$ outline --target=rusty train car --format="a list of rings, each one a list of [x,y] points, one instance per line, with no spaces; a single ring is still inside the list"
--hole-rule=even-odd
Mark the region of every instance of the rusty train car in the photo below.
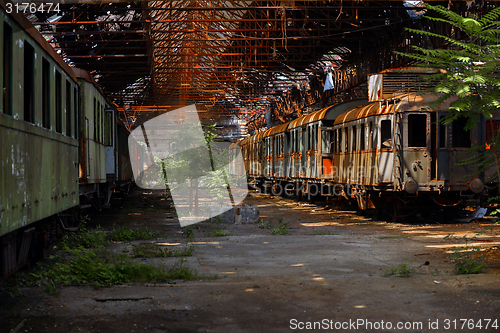
[[[3,92],[0,97],[0,176],[0,245],[1,275],[9,275],[27,262],[30,257],[48,254],[62,229],[70,229],[70,223],[78,211],[94,206],[99,209],[109,200],[109,196],[117,186],[130,184],[132,177],[130,162],[127,169],[124,160],[128,158],[127,129],[117,122],[116,109],[106,98],[95,82],[85,72],[70,68],[22,14],[7,11],[4,1],[0,1],[0,36],[2,72],[0,79]]]
[[[451,100],[435,107],[438,95],[411,90],[407,83],[432,72],[420,68],[388,69],[369,78],[369,98],[354,100],[331,106],[249,137],[237,143],[241,148],[249,183],[268,193],[278,195],[295,195],[311,197],[324,196],[339,202],[346,201],[356,204],[362,210],[373,208],[397,219],[432,204],[442,207],[457,206],[467,201],[480,200],[485,193],[485,182],[488,177],[488,171],[481,171],[476,164],[460,164],[464,160],[482,151],[470,151],[471,146],[482,145],[484,148],[490,134],[487,129],[491,125],[498,130],[500,122],[500,114],[496,113],[488,125],[482,116],[477,125],[468,131],[464,129],[465,119],[461,118],[447,125],[438,122],[446,116]],[[417,85],[414,90],[421,89]]]

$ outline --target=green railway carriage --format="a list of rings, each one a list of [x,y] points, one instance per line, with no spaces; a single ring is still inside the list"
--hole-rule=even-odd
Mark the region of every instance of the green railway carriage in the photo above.
[[[98,184],[106,183],[106,144],[105,139],[109,139],[106,134],[107,130],[113,124],[108,124],[106,115],[112,107],[112,106],[94,80],[86,71],[78,69],[74,69],[79,85],[79,101],[80,105],[79,118],[79,137],[80,141],[79,168],[79,179],[80,185],[89,185],[82,188],[87,192],[97,191]]]
[[[78,101],[78,86],[76,77],[71,69],[55,52],[25,18],[22,14],[8,14],[5,9],[5,3],[0,0],[0,43],[2,50],[0,57],[2,68],[0,79],[2,90],[0,97],[0,177],[0,230],[3,274],[8,274],[24,263],[27,258],[30,243],[34,234],[42,234],[44,240],[53,239],[54,231],[49,224],[40,225],[35,223],[79,205],[78,162],[78,120],[76,116]]]

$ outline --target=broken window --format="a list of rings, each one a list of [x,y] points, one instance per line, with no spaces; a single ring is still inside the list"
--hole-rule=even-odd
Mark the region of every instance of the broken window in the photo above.
[[[66,135],[68,136],[72,136],[72,115],[73,109],[72,111],[71,94],[71,85],[69,81],[67,79],[66,84]]]
[[[366,141],[365,132],[365,124],[362,124],[360,128],[360,150],[364,150],[365,148],[365,139]]]
[[[97,140],[97,102],[96,98],[94,98],[94,102],[93,107],[94,107],[93,112],[93,120],[94,128],[93,137],[96,142]]]
[[[380,128],[381,134],[380,132],[381,140],[381,148],[386,148],[384,149],[392,148],[392,133],[391,122],[390,118],[385,120],[381,120],[380,124]]]
[[[322,130],[321,133],[321,153],[329,153],[333,152],[333,146],[332,137],[334,133],[333,131],[327,130]]]
[[[49,61],[43,58],[42,61],[42,126],[50,130],[50,97],[51,93],[50,88],[50,65]]]
[[[408,135],[408,147],[427,147],[427,114],[408,114],[408,127],[407,131]]]
[[[108,146],[112,146],[113,144],[113,126],[112,111],[106,111],[105,116],[105,126],[106,130],[105,135],[105,145]]]
[[[353,126],[352,129],[352,151],[357,151],[357,130],[356,126]]]
[[[78,106],[78,91],[76,87],[75,87],[73,91],[73,101],[74,107],[73,109],[75,113],[74,122],[74,130],[75,128],[74,134],[74,138],[78,139],[78,112],[77,114]]]
[[[3,113],[10,115],[12,114],[11,100],[12,82],[12,28],[8,24],[4,22],[3,45]]]
[[[373,149],[374,145],[373,144],[374,136],[374,132],[372,122],[370,121],[368,125],[368,147],[366,148],[371,149]]]
[[[56,124],[56,132],[61,133],[62,133],[62,79],[61,74],[57,71],[56,70],[55,93],[55,102]]]
[[[24,87],[24,120],[33,123],[34,121],[34,58],[35,56],[34,49],[29,43],[25,41],[24,46],[24,73],[23,77]]]
[[[496,120],[495,121],[490,119],[486,121],[486,148],[489,149],[492,143],[495,139],[494,137],[498,135],[499,132],[500,134],[500,121]]]
[[[452,127],[452,147],[457,148],[470,148],[471,146],[470,130],[465,128],[468,119],[464,117],[460,117],[454,121],[453,120]]]

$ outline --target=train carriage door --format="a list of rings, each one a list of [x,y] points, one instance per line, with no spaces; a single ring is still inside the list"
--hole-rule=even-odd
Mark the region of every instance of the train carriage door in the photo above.
[[[414,180],[419,184],[428,184],[434,171],[432,164],[433,159],[432,157],[433,153],[431,144],[435,137],[430,130],[430,121],[428,113],[420,112],[413,112],[404,114],[404,123],[406,128],[404,131],[403,167],[405,174]]]
[[[334,147],[336,143],[334,139],[334,127],[318,127],[318,151],[317,160],[318,178],[334,178],[334,172],[333,157]]]
[[[378,180],[379,183],[387,183],[392,182],[393,170],[394,153],[393,152],[393,133],[392,116],[381,116],[379,119],[377,133],[378,131],[377,150],[377,158]]]

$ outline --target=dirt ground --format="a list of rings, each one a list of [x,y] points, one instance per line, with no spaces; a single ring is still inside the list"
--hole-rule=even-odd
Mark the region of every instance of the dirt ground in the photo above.
[[[290,235],[273,235],[258,224],[222,225],[203,223],[194,225],[194,240],[183,237],[170,202],[159,192],[137,190],[126,198],[114,200],[112,208],[101,213],[93,222],[108,230],[125,225],[135,228],[147,228],[169,233],[169,238],[147,241],[169,245],[173,248],[188,243],[195,245],[194,255],[187,258],[187,265],[202,274],[219,276],[216,280],[182,281],[160,284],[129,284],[97,289],[90,286],[63,287],[58,295],[52,296],[37,288],[21,288],[24,297],[11,298],[2,292],[0,332],[279,332],[302,331],[345,332],[500,332],[500,226],[493,226],[493,219],[486,218],[473,223],[437,223],[431,219],[402,223],[379,221],[348,211],[337,211],[322,204],[312,204],[252,193],[244,203],[259,206],[260,217],[278,228],[278,219],[285,221]],[[454,262],[450,259],[451,247],[463,245],[452,238],[444,239],[446,235],[471,237],[486,227],[494,229],[479,236],[473,244],[480,246],[487,265],[481,274],[457,275],[453,272]],[[412,270],[408,277],[386,274],[405,264]],[[121,243],[110,245],[124,252],[129,244]],[[221,228],[230,236],[216,237],[213,232]]]

